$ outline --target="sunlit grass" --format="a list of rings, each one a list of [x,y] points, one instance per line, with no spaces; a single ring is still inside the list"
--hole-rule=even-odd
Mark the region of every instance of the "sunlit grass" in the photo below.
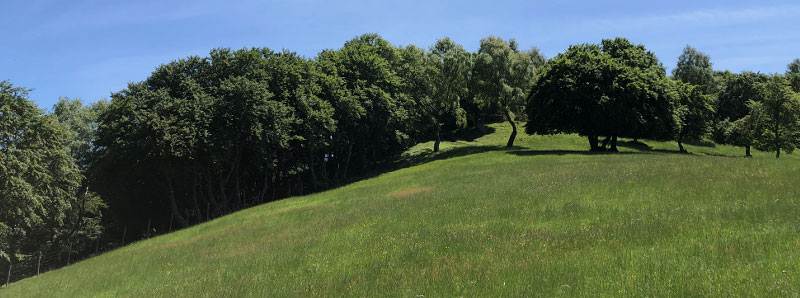
[[[584,138],[569,135],[543,136],[520,135],[515,150],[502,150],[509,132],[505,125],[494,125],[495,132],[469,142],[446,142],[441,153],[430,157],[431,143],[417,145],[405,157],[427,162],[319,194],[288,199],[252,208],[188,229],[135,244],[35,278],[24,280],[0,291],[0,296],[137,296],[225,297],[234,296],[418,296],[434,297],[471,296],[798,296],[800,291],[800,165],[795,155],[776,160],[768,153],[755,152],[755,159],[744,159],[742,148],[687,146],[692,155],[675,154],[675,143],[644,141],[650,147],[622,146],[622,154],[584,154],[588,146]]]

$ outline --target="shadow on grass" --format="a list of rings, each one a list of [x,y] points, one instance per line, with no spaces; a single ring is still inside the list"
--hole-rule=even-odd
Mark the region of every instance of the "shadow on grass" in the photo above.
[[[646,154],[646,152],[594,152],[586,150],[513,150],[506,153],[521,156],[531,156],[554,155],[623,155],[642,154]]]
[[[700,153],[700,154],[708,156],[718,157],[733,158],[747,158],[743,155],[745,154],[739,155],[732,155],[719,153],[709,152],[702,152],[704,153]]]
[[[690,140],[683,143],[695,146],[702,147],[715,148],[717,144],[711,141],[705,140]]]
[[[463,156],[493,151],[503,150],[506,148],[502,146],[478,145],[473,146],[468,146],[458,147],[440,151],[435,153],[430,149],[424,153],[402,159],[397,162],[396,165],[401,168],[420,164],[437,160],[443,160]]]
[[[641,151],[652,151],[653,149],[652,147],[645,143],[638,141],[628,140],[630,141],[619,141],[617,142],[618,146]]]
[[[471,142],[477,139],[486,135],[492,134],[497,131],[494,127],[486,126],[481,127],[477,127],[469,128],[462,129],[448,136],[444,137],[445,140],[450,141],[467,141]]]

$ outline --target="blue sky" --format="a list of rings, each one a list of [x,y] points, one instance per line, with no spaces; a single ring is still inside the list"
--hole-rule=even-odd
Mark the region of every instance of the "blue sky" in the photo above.
[[[376,32],[396,44],[415,44],[426,48],[441,36],[449,36],[471,50],[476,48],[481,37],[492,35],[516,39],[522,47],[539,47],[549,58],[562,51],[569,45],[581,42],[596,42],[603,38],[621,36],[646,45],[670,69],[685,44],[691,45],[709,54],[716,69],[782,72],[791,60],[800,56],[800,3],[795,0],[773,1],[501,1],[497,0],[471,1],[314,1],[310,0],[246,1],[149,1],[82,0],[64,1],[4,0],[0,14],[0,28],[4,34],[0,42],[0,79],[32,89],[31,96],[41,107],[49,109],[59,96],[78,97],[90,102],[107,96],[125,87],[128,82],[143,80],[157,65],[190,55],[206,55],[211,48],[269,47],[275,49],[289,49],[311,58],[322,49],[340,47],[345,41],[363,33]]]

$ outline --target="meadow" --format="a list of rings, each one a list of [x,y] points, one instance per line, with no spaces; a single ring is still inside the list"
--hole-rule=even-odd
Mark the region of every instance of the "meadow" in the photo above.
[[[776,160],[771,153],[754,152],[754,158],[743,158],[743,148],[728,146],[686,146],[692,154],[678,154],[675,142],[622,140],[619,154],[588,153],[586,139],[575,135],[533,136],[521,134],[512,150],[502,149],[509,132],[507,124],[491,125],[492,132],[473,140],[443,142],[441,152],[431,153],[432,143],[420,143],[404,155],[413,165],[322,193],[289,198],[240,211],[197,226],[136,243],[0,289],[0,297],[99,296],[173,297],[388,296],[418,297],[485,296],[682,296],[800,296],[800,162],[794,154]]]

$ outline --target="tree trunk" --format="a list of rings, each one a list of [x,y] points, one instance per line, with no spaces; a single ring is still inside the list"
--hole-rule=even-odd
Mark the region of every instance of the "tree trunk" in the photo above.
[[[681,141],[676,142],[678,143],[679,151],[681,153],[688,153],[685,149]]]
[[[434,152],[439,152],[440,148],[440,144],[441,140],[440,133],[441,128],[439,123],[437,122],[439,121],[434,121],[435,143],[434,141]]]
[[[590,150],[591,152],[595,152],[599,151],[598,141],[598,137],[595,135],[589,135],[587,136],[590,146]]]
[[[747,158],[751,158],[752,157],[751,152],[751,147],[750,145],[746,145],[745,148],[746,152],[744,153],[746,153],[745,157]]]
[[[347,153],[343,170],[341,171],[339,181],[345,181],[347,178],[348,173],[351,161],[352,154],[353,148],[352,142],[348,142]]]
[[[780,158],[781,153],[781,149],[779,146],[776,151],[776,156],[774,157],[779,158]]]
[[[173,187],[172,178],[168,176],[165,178],[168,187],[168,191],[170,202],[170,208],[173,215],[180,225],[184,227],[188,226],[188,221],[184,218],[179,209],[176,200],[175,192]]]
[[[619,152],[617,146],[617,136],[615,135],[611,137],[611,146],[609,150],[611,152]]]
[[[512,148],[517,134],[517,127],[513,119],[512,119],[510,111],[507,109],[505,109],[505,114],[506,118],[511,125],[512,127],[512,132],[508,140],[506,147],[508,148]]]

